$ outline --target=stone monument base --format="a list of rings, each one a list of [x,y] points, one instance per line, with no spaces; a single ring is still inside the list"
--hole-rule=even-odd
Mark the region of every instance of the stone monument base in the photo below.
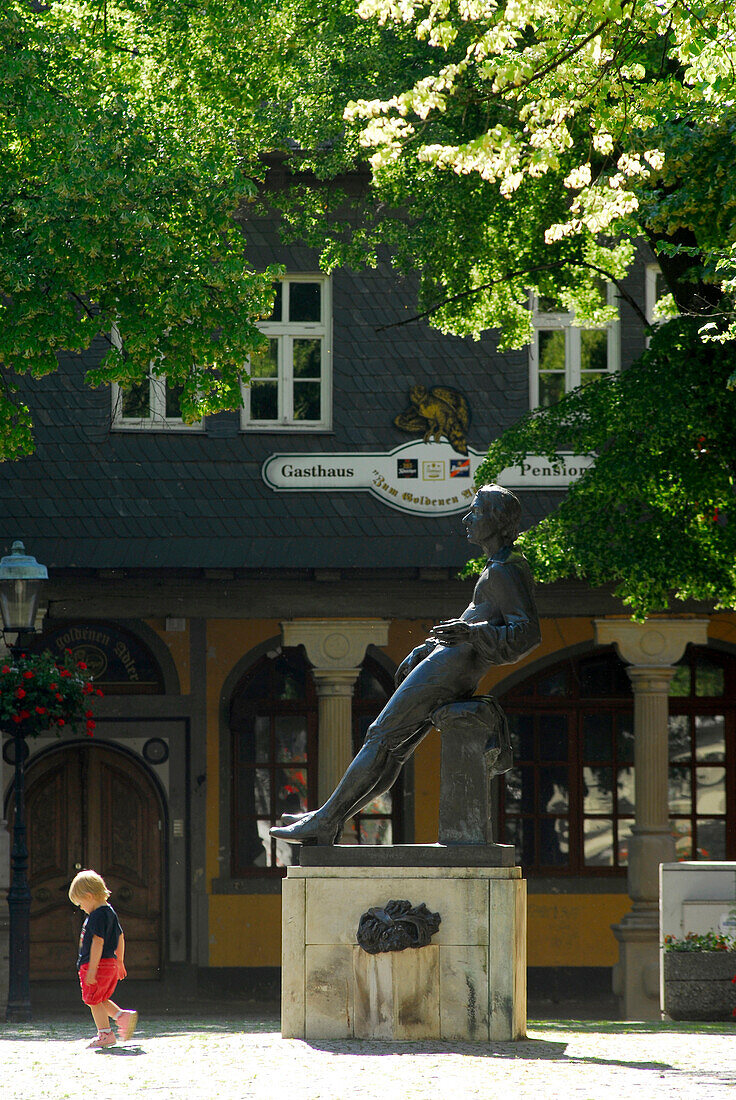
[[[498,865],[506,856],[491,851],[505,846],[488,845],[490,865],[478,866],[478,855],[463,866],[463,846],[456,847],[456,866],[430,865],[429,846],[418,846],[416,865],[373,867],[361,846],[351,850],[361,854],[362,865],[314,865],[320,851],[331,851],[330,860],[350,860],[349,846],[326,849],[308,848],[310,866],[289,867],[283,885],[282,1034],[285,1038],[328,1039],[499,1041],[522,1039],[526,1032],[526,886],[518,867]],[[356,935],[361,916],[371,907],[384,907],[389,900],[406,900],[440,914],[441,926],[427,946],[371,955],[358,945]]]

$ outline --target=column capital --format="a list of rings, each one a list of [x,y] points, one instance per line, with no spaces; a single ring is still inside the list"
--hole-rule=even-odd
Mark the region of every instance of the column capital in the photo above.
[[[352,696],[354,685],[358,678],[361,671],[360,667],[343,669],[313,669],[312,674],[315,684],[317,695],[336,696],[340,695]]]
[[[288,620],[281,624],[283,641],[286,646],[304,645],[308,658],[316,670],[353,670],[361,665],[368,645],[385,646],[388,642],[389,621],[381,619],[305,619]]]
[[[622,659],[632,666],[662,670],[667,666],[673,666],[683,655],[688,643],[707,645],[708,619],[684,619],[652,618],[640,623],[627,619],[594,619],[596,644],[601,645],[613,643]]]
[[[626,670],[635,693],[653,693],[668,696],[670,684],[675,672],[674,665],[655,666],[627,665]]]

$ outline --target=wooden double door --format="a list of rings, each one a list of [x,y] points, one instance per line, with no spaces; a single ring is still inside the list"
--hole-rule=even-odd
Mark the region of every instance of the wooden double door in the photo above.
[[[130,978],[153,979],[161,976],[163,933],[163,907],[162,903],[164,815],[158,790],[142,766],[132,757],[111,747],[85,743],[69,743],[27,767],[26,795],[31,903],[31,979],[67,979],[73,974],[83,914],[67,899],[70,882],[79,869],[93,868],[103,875],[112,894],[110,901],[119,916],[126,938],[126,964]],[[12,828],[12,801],[8,812]]]

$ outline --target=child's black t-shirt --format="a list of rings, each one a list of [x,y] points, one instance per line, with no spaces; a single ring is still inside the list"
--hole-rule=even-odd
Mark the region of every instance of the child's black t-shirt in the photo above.
[[[116,957],[117,944],[122,930],[115,911],[108,903],[95,908],[86,918],[82,926],[80,937],[77,965],[78,970],[83,964],[89,963],[93,936],[100,936],[103,940],[102,958],[112,958]]]

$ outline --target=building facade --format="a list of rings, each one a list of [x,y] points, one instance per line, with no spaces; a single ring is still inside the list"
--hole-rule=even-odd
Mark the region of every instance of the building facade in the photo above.
[[[100,359],[101,347],[60,359],[59,374],[36,381],[26,395],[36,424],[37,453],[3,468],[2,551],[17,538],[50,570],[39,645],[82,655],[103,689],[94,739],[49,736],[31,744],[27,767],[34,975],[69,977],[78,922],[63,889],[79,867],[93,865],[106,875],[125,925],[131,976],[154,980],[177,973],[192,981],[226,980],[253,988],[276,979],[280,962],[280,879],[294,852],[267,835],[280,813],[317,805],[331,789],[389,694],[395,667],[436,621],[459,614],[473,587],[457,575],[470,553],[459,522],[473,494],[473,473],[489,441],[530,408],[606,371],[624,369],[645,348],[645,332],[624,300],[616,323],[587,331],[536,303],[533,347],[501,354],[491,334],[479,342],[442,336],[420,323],[391,327],[412,314],[413,290],[387,268],[322,275],[310,250],[280,245],[274,222],[244,222],[253,263],[281,262],[286,269],[273,314],[262,327],[269,346],[254,362],[242,412],[223,413],[188,428],[179,417],[176,391],[158,378],[130,390],[85,387],[83,374]],[[497,692],[511,718],[518,764],[497,793],[497,836],[515,845],[529,885],[529,961],[532,988],[606,988],[617,963],[639,968],[625,918],[651,916],[651,861],[674,842],[681,858],[735,858],[736,617],[692,606],[630,640],[625,609],[607,592],[573,582],[538,587],[543,642],[524,662],[488,676],[480,690]],[[345,839],[353,843],[436,842],[439,793],[439,734],[430,733],[393,792],[366,808]],[[554,507],[583,462],[572,455],[563,478],[541,460],[507,474],[530,526]],[[652,278],[642,254],[626,288],[644,307]],[[11,753],[3,746],[2,813],[13,824]],[[635,748],[646,726],[650,758]],[[633,850],[647,873],[628,873]],[[642,711],[644,697],[660,709],[653,720]],[[668,720],[669,746],[659,743]]]

